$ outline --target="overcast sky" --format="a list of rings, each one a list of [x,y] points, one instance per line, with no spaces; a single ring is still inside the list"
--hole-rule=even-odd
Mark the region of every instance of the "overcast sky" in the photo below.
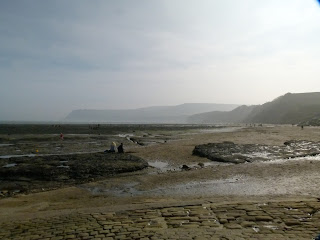
[[[320,91],[320,8],[316,0],[240,0],[103,0],[99,1],[69,0],[39,0],[19,1],[0,1],[0,120],[61,120],[71,111],[77,109],[122,109],[161,105],[175,105],[185,103],[215,103],[262,104],[288,92],[311,92]]]

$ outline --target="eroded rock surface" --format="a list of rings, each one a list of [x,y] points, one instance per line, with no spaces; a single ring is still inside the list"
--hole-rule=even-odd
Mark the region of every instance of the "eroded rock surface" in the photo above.
[[[147,167],[148,163],[142,159],[128,154],[106,153],[88,153],[86,154],[54,155],[30,157],[24,157],[4,159],[0,159],[0,190],[3,195],[10,195],[16,192],[25,192],[56,188],[61,186],[87,182],[121,173],[140,170]]]
[[[285,145],[277,146],[268,145],[252,144],[236,144],[232,142],[212,143],[201,145],[197,145],[193,151],[193,154],[198,156],[205,157],[213,161],[236,163],[240,163],[251,162],[259,160],[263,160],[264,161],[269,160],[313,156],[320,154],[320,142],[304,141],[288,141],[283,144]]]
[[[110,211],[110,207],[91,213],[77,212],[59,216],[25,220],[0,222],[0,239],[108,239],[112,240],[123,239],[167,239],[183,239],[190,240],[215,239],[219,240],[226,239],[234,240],[247,239],[297,239],[301,240],[312,239],[319,235],[320,203],[315,199],[310,200],[296,201],[241,202],[203,203],[183,203],[168,205],[154,204],[149,207],[133,210]]]

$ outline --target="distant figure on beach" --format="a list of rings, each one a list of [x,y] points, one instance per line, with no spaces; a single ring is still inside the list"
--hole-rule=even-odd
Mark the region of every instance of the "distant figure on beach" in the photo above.
[[[305,126],[301,125],[301,129],[305,128],[303,127]]]
[[[64,136],[61,132],[60,134],[60,139],[63,140],[64,140]]]
[[[105,152],[111,152],[109,153],[115,152],[116,147],[116,143],[114,142],[112,142],[112,143],[109,150],[105,150]]]
[[[118,153],[124,153],[123,144],[124,143],[121,143],[118,148]]]

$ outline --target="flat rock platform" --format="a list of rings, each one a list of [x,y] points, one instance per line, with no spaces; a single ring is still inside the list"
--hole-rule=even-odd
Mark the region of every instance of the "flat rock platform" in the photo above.
[[[59,188],[77,184],[99,180],[108,177],[121,173],[137,171],[148,167],[148,163],[140,158],[129,154],[107,153],[87,153],[75,154],[53,155],[42,155],[31,157],[17,157],[0,159],[0,189],[2,189],[1,196],[11,196],[17,193],[26,193],[35,192]]]

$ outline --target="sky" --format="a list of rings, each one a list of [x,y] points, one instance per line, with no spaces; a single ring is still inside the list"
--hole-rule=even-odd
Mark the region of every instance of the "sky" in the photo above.
[[[150,106],[177,105],[184,103],[199,103],[262,104],[288,92],[294,93],[305,92],[319,92],[320,82],[320,8],[317,0],[270,0],[266,1],[248,0],[118,0],[57,0],[53,1],[33,0],[0,1],[0,121],[59,121],[65,118],[70,111],[77,109],[129,109]]]

